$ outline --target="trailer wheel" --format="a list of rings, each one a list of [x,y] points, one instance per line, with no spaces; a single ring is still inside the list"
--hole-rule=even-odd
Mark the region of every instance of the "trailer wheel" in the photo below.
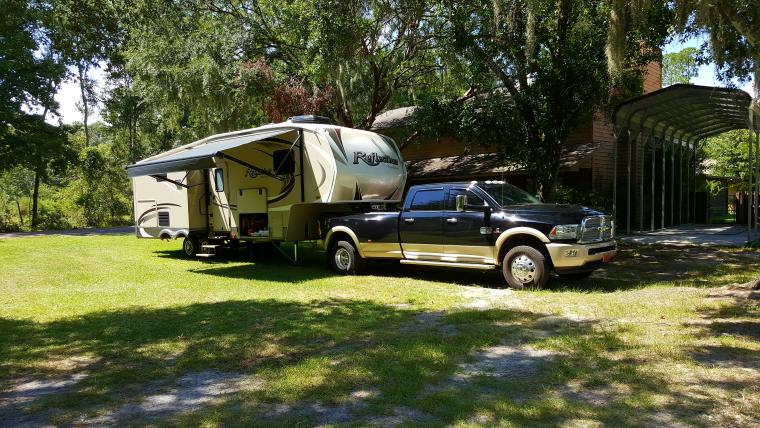
[[[198,239],[191,237],[185,237],[184,239],[182,248],[185,255],[189,257],[194,257],[198,252],[199,248]]]
[[[549,276],[548,267],[544,255],[536,249],[529,246],[523,245],[512,248],[505,256],[502,262],[502,269],[504,277],[509,286],[517,289],[521,289],[527,286],[541,288],[548,282]]]
[[[337,272],[341,274],[355,275],[360,272],[362,261],[355,246],[350,242],[341,240],[332,245],[328,254],[328,261],[331,267]]]

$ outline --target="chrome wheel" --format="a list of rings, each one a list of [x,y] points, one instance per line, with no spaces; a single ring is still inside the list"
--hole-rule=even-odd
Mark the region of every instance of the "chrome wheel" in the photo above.
[[[533,260],[524,254],[520,254],[514,258],[511,263],[511,272],[513,277],[518,281],[524,284],[530,283],[534,280],[536,272],[536,265]]]
[[[342,271],[348,271],[351,265],[352,258],[352,254],[346,248],[340,247],[335,251],[335,263],[338,268]]]
[[[195,255],[195,251],[194,244],[192,240],[188,238],[186,238],[183,243],[183,250],[185,254],[191,256]]]

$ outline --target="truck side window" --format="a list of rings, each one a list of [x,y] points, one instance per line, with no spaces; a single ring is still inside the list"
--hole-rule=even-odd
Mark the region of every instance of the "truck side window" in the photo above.
[[[443,209],[443,189],[436,189],[434,190],[421,190],[416,192],[410,205],[410,211],[439,211]]]
[[[224,191],[224,182],[223,169],[216,169],[215,172],[215,191],[220,192]]]
[[[456,195],[466,195],[467,197],[468,205],[473,205],[480,206],[485,205],[485,200],[473,192],[463,189],[451,188],[446,202],[446,210],[451,211],[456,211]]]

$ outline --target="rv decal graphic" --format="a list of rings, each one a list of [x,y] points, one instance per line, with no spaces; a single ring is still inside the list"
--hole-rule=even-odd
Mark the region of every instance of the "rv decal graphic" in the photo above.
[[[354,153],[354,159],[353,164],[358,164],[360,159],[366,164],[370,166],[376,166],[382,163],[386,163],[396,165],[398,165],[398,160],[390,156],[386,155],[381,155],[375,152],[367,154],[363,152],[358,151]]]

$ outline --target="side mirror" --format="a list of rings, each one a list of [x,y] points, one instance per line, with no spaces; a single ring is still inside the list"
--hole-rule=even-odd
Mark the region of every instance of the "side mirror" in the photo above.
[[[455,202],[457,212],[461,212],[465,211],[467,204],[467,196],[465,195],[456,195],[456,204]]]

